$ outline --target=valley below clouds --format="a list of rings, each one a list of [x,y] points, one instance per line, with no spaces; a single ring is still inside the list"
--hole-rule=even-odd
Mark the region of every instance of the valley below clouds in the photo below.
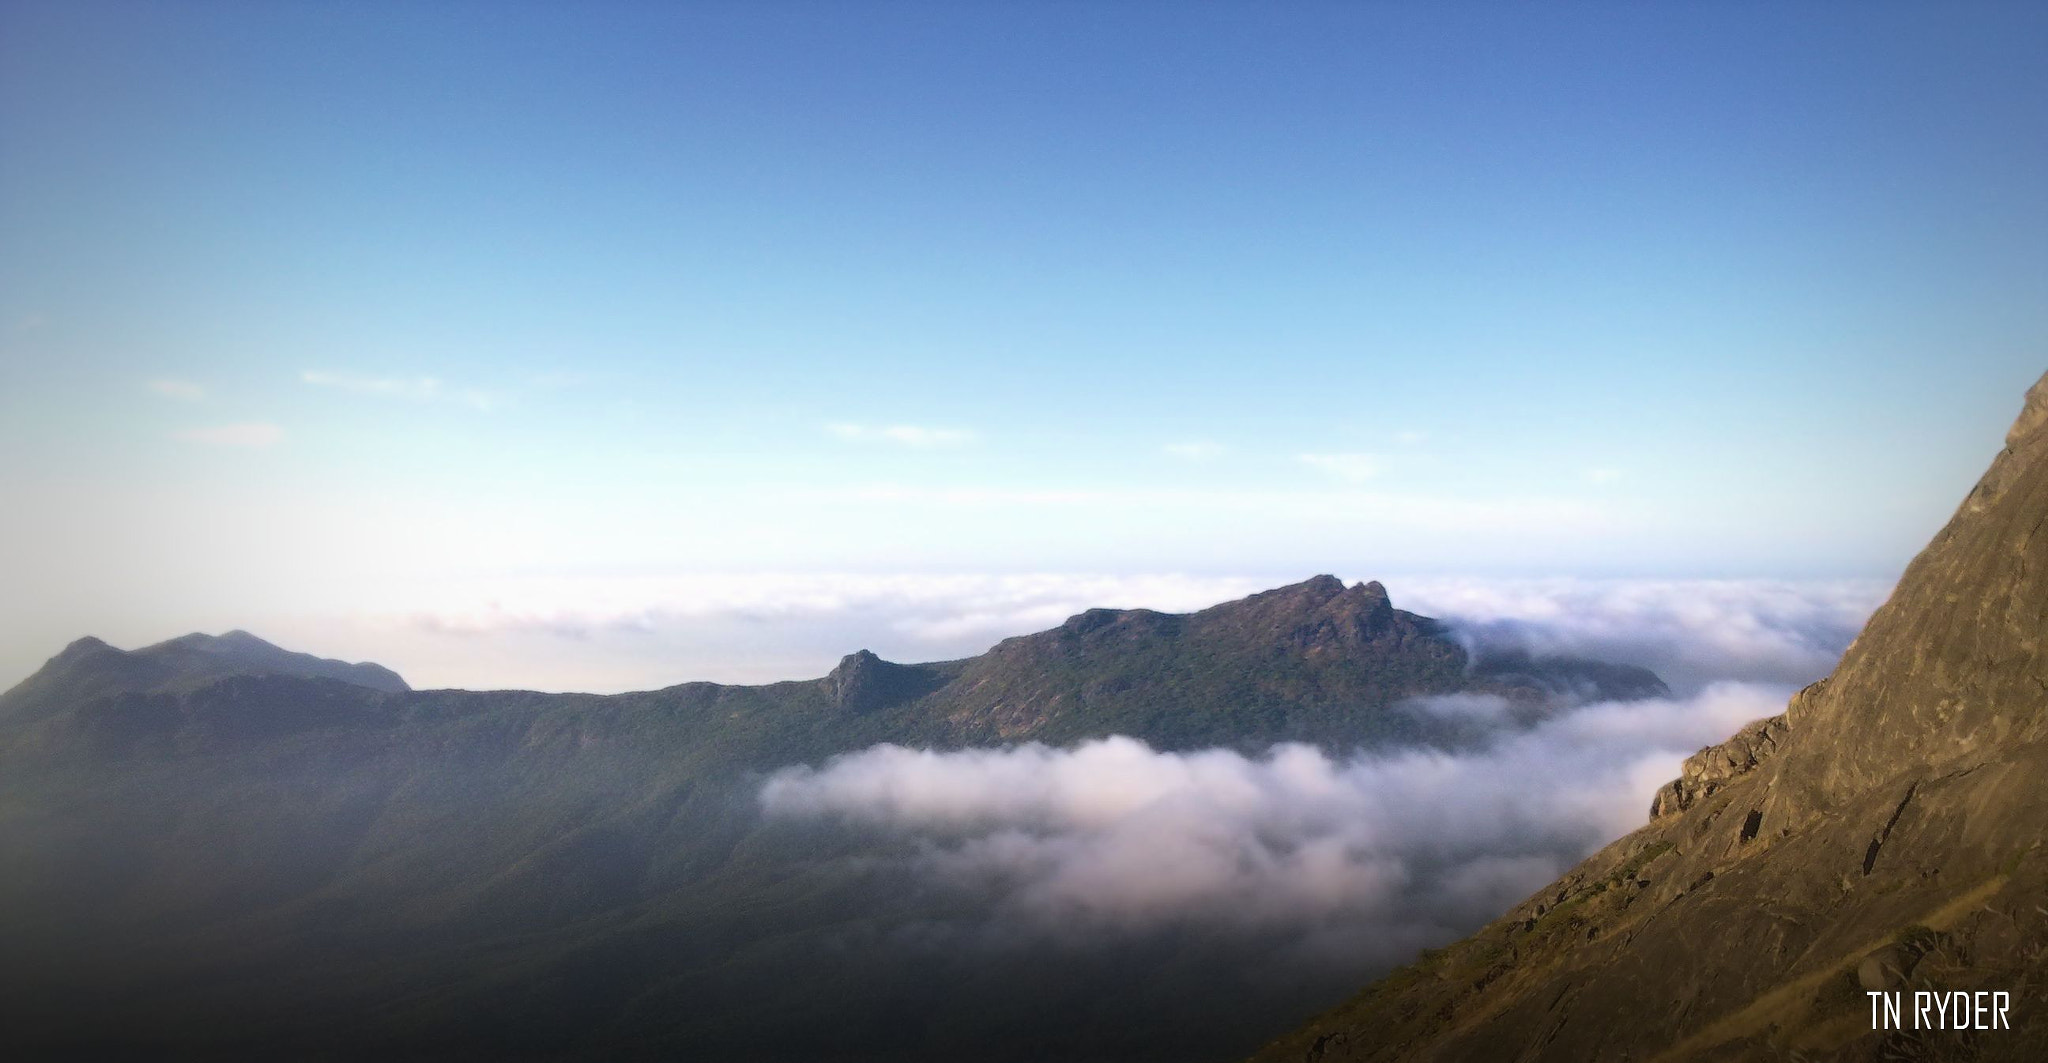
[[[1790,687],[1728,680],[1686,698],[1588,704],[1525,728],[1498,717],[1488,736],[1470,748],[1336,754],[1301,744],[1280,744],[1257,756],[1224,749],[1159,752],[1130,737],[1111,737],[1060,750],[1041,745],[939,752],[882,744],[814,767],[796,766],[774,773],[760,788],[761,805],[771,821],[821,820],[902,844],[891,858],[903,872],[973,905],[947,932],[1010,945],[1113,943],[1151,932],[1195,930],[1266,939],[1274,958],[1353,968],[1389,967],[1471,930],[1610,840],[1643,823],[1652,794],[1697,747],[1719,740],[1748,720],[1781,711]]]

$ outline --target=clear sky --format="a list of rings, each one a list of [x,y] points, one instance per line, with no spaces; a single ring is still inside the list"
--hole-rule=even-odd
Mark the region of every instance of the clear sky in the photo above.
[[[723,587],[748,620],[664,649],[673,678],[812,668],[824,650],[776,648],[777,612],[854,578],[968,593],[990,579],[1051,574],[1161,603],[1306,574],[1891,579],[1988,462],[2048,346],[2048,6],[1951,4],[1559,5],[11,3],[0,22],[0,684],[89,631],[126,644],[237,625],[475,685],[492,677],[442,667],[409,623],[446,631],[495,613],[643,615]],[[611,652],[580,626],[549,651],[564,661]],[[601,668],[560,679],[606,686]]]

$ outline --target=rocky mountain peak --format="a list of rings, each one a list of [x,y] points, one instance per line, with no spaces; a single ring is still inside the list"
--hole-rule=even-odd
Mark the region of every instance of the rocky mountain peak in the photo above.
[[[936,685],[936,679],[924,669],[886,661],[867,649],[862,649],[843,658],[824,680],[834,705],[844,711],[859,714],[911,700],[928,692]]]
[[[1318,574],[1294,587],[1313,596],[1326,598],[1345,591],[1345,585],[1341,579],[1330,574]],[[1291,588],[1280,588],[1286,590]]]
[[[1376,580],[1355,584],[1332,599],[1332,606],[1369,622],[1379,623],[1391,619],[1395,611],[1388,593],[1383,585]]]

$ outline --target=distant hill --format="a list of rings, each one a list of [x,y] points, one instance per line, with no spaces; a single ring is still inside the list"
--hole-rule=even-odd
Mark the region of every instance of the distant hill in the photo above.
[[[1757,722],[1686,761],[1683,775],[1658,794],[1649,825],[1611,845],[1467,940],[1426,955],[1259,1053],[1260,1063],[1334,1063],[1338,1061],[1659,1060],[2021,1061],[2048,1057],[2048,701],[2048,376],[2035,385],[2000,454],[1827,678],[1795,695],[1784,714]],[[1872,1031],[1871,991],[2009,992],[2009,1029]]]
[[[1293,740],[1388,749],[1460,738],[1449,723],[1401,707],[1406,698],[1460,692],[1497,694],[1532,721],[1582,698],[1659,696],[1665,685],[1644,669],[1567,659],[1474,659],[1442,623],[1394,608],[1383,587],[1320,577],[1187,615],[1096,609],[963,661],[899,665],[859,651],[822,678],[745,687],[695,683],[617,696],[409,689],[390,671],[288,653],[246,634],[194,635],[128,653],[89,639],[71,645],[0,702],[0,1044],[71,1057],[81,1052],[362,1056],[692,1057],[726,1060],[1172,1058],[1195,1046],[1245,1046],[1297,1013],[1290,980],[1231,983],[1229,947],[1198,937],[1162,938],[1138,952],[1044,958],[1026,969],[875,932],[942,914],[943,900],[861,855],[888,841],[761,822],[751,796],[762,772],[886,742],[935,747],[1132,735],[1166,750]],[[1016,979],[1065,1000],[1056,1019]]]
[[[398,674],[375,663],[350,663],[284,650],[247,632],[236,630],[217,636],[194,633],[133,651],[122,651],[92,636],[74,641],[30,678],[0,695],[0,721],[39,718],[89,701],[121,694],[188,691],[229,675],[258,675],[330,679],[384,692],[401,692],[410,689]]]

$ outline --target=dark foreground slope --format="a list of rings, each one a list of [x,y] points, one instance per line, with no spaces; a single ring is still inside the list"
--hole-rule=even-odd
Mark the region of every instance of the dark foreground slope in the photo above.
[[[2048,377],[2034,387],[2002,453],[1862,632],[1831,677],[1799,693],[1784,712],[1687,761],[1684,776],[1658,795],[1651,824],[1604,850],[1476,935],[1397,972],[1259,1054],[1258,1060],[2048,1060],[2048,709],[2048,672],[2040,653],[2048,631]],[[2012,1030],[1872,1032],[1871,990],[2008,991]]]
[[[1318,578],[1190,615],[1098,610],[965,661],[906,666],[855,653],[824,679],[749,687],[696,684],[611,696],[412,690],[375,666],[331,666],[242,637],[192,637],[131,653],[83,640],[0,702],[0,1056],[25,1057],[554,1058],[1131,1060],[1239,1053],[1343,987],[1292,975],[1250,977],[1263,943],[1198,932],[1160,934],[1114,950],[1022,952],[923,932],[963,913],[895,857],[906,842],[817,825],[764,823],[754,798],[761,772],[887,741],[936,746],[1129,734],[1167,749],[1294,739],[1385,747],[1433,739],[1429,715],[1401,711],[1401,698],[1453,692],[1494,692],[1538,717],[1566,693],[1628,697],[1664,691],[1649,672],[1582,661],[1475,660],[1434,621],[1392,608],[1380,586]]]

